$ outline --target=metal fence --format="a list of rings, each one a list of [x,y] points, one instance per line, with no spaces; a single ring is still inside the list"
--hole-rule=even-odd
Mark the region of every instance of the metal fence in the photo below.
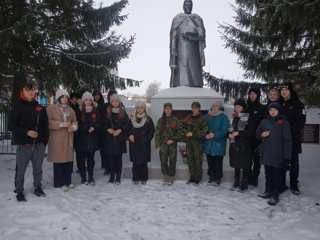
[[[10,112],[10,108],[6,106],[7,107],[1,107],[0,110],[0,154],[14,154],[16,153],[16,149],[15,146],[12,145],[12,134],[10,130],[9,131]]]

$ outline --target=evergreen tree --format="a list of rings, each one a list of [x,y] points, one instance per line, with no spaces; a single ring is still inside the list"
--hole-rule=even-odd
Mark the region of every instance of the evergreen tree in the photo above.
[[[239,56],[239,61],[242,67],[245,71],[245,77],[253,79],[261,79],[269,83],[289,81],[294,82],[300,92],[309,103],[314,104],[320,104],[320,5],[320,0],[235,0],[235,18],[236,26],[228,24],[221,25],[223,36],[225,40],[225,46],[230,49]]]
[[[0,5],[0,81],[1,89],[14,90],[18,88],[20,83],[29,78],[34,78],[38,83],[41,90],[54,91],[60,84],[69,89],[76,89],[82,87],[93,89],[120,87],[124,88],[125,83],[121,82],[119,78],[115,78],[110,75],[110,71],[117,68],[117,64],[129,55],[135,36],[126,39],[112,31],[111,27],[122,24],[128,17],[120,13],[128,5],[128,0],[120,0],[107,7],[94,8],[92,0],[1,0]]]

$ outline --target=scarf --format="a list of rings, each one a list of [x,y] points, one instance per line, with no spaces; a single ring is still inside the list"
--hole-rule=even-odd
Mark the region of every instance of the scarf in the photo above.
[[[135,110],[133,114],[132,115],[132,119],[131,117],[132,124],[134,128],[140,128],[144,126],[147,121],[148,117],[146,113],[145,112],[141,113],[137,113]]]
[[[217,111],[219,112],[215,113],[212,111],[211,111],[207,114],[210,116],[214,117],[218,116],[222,114],[222,111]]]
[[[113,106],[112,111],[112,113],[117,114],[121,113],[120,112],[120,108],[114,108]]]

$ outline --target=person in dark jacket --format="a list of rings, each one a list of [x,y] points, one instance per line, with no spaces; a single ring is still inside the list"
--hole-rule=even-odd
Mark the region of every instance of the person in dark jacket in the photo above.
[[[102,153],[103,153],[103,157],[101,157],[103,161],[102,163],[103,163],[102,167],[104,168],[104,174],[105,176],[109,175],[111,170],[110,169],[110,159],[108,158],[108,154],[103,151],[105,151],[105,147],[104,147],[106,139],[105,138],[105,133],[102,129],[102,131],[100,131],[101,137],[100,135],[100,140],[103,140],[103,150],[99,152]],[[116,95],[118,91],[111,89],[108,92],[107,97],[107,101],[104,105],[104,106],[101,110],[101,116],[105,116],[106,112],[106,111],[111,104],[111,103],[110,99],[112,95]],[[101,100],[100,101],[101,103]]]
[[[74,111],[76,115],[77,121],[79,121],[81,113],[79,102],[81,101],[81,97],[79,93],[74,92],[70,94],[70,106]],[[80,170],[79,155],[78,151],[77,153],[77,147],[76,149],[77,143],[77,137],[78,131],[74,133],[74,145],[76,156],[76,161],[77,171],[79,174]]]
[[[249,113],[248,131],[250,144],[252,153],[252,159],[251,172],[249,178],[249,184],[253,186],[258,186],[258,180],[260,173],[260,169],[261,167],[259,154],[258,149],[260,142],[256,137],[256,131],[258,126],[263,119],[265,115],[265,107],[260,103],[260,99],[261,93],[259,89],[251,88],[248,93],[248,96],[246,112]]]
[[[110,104],[107,109],[103,122],[103,130],[106,134],[104,149],[108,159],[110,162],[110,176],[109,183],[120,184],[121,180],[122,166],[122,154],[126,152],[126,141],[128,137],[129,119],[122,105],[120,96],[113,94],[110,99]]]
[[[290,126],[288,122],[285,117],[280,115],[281,109],[281,105],[278,103],[271,103],[268,107],[269,116],[261,122],[256,132],[258,138],[262,139],[262,143],[260,147],[261,159],[262,164],[265,166],[265,171],[266,183],[265,192],[259,196],[266,199],[269,198],[268,204],[272,205],[276,205],[279,201],[279,194],[282,192],[281,169],[286,169],[289,162],[291,158],[292,150],[292,138],[291,133]]]
[[[252,149],[250,145],[250,141],[248,128],[249,114],[245,112],[246,107],[246,103],[244,99],[240,99],[235,102],[235,111],[233,117],[232,126],[229,135],[230,145],[229,150],[230,162],[230,166],[235,169],[234,179],[234,183],[232,189],[233,190],[240,188],[240,191],[244,191],[248,189],[248,181],[250,173],[251,165],[252,153]]]
[[[94,158],[95,152],[98,148],[99,114],[95,108],[94,99],[91,93],[85,92],[82,97],[82,103],[81,114],[79,120],[79,127],[77,137],[77,152],[79,152],[79,156],[81,183],[87,185],[89,184],[93,186],[95,185],[94,173],[94,169],[95,163]]]
[[[101,130],[97,132],[98,136],[98,148],[100,153],[101,161],[101,168],[105,170],[105,175],[109,174],[109,171],[106,166],[107,165],[104,152],[104,142],[105,134]],[[100,116],[103,115],[106,108],[104,98],[101,92],[97,91],[96,90],[93,94],[94,100],[97,106],[96,105],[96,110]]]
[[[12,126],[11,125],[13,136],[13,145],[17,145],[16,162],[16,175],[15,179],[16,193],[17,193],[16,197],[19,202],[26,201],[24,193],[24,178],[27,167],[30,161],[32,162],[34,183],[34,194],[39,197],[46,196],[42,188],[42,166],[45,155],[45,147],[48,142],[49,135],[48,124],[48,119],[46,109],[39,105],[35,99],[36,91],[35,83],[27,81],[22,87],[19,98],[15,103],[13,109],[11,122]]]
[[[301,145],[304,127],[306,120],[306,116],[305,107],[303,103],[299,99],[297,94],[293,88],[292,83],[288,83],[281,86],[281,93],[283,108],[283,113],[287,118],[290,124],[293,144],[292,151],[292,156],[290,162],[290,189],[292,193],[296,195],[300,195],[299,182],[298,180],[299,176],[299,156],[302,152],[302,145]]]
[[[148,164],[151,160],[151,141],[154,135],[154,124],[151,118],[147,115],[146,110],[146,104],[143,102],[137,102],[135,110],[131,117],[129,135],[129,141],[130,159],[133,164],[132,171],[132,179],[135,184],[141,183],[146,184],[148,177]]]

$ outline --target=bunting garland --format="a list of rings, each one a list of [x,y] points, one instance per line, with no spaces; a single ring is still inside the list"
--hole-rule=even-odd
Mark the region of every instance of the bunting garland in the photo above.
[[[204,72],[204,78],[207,83],[208,86],[216,91],[226,98],[224,100],[228,101],[232,99],[237,99],[246,96],[250,88],[260,89],[262,95],[266,96],[268,90],[270,86],[269,84],[257,82],[235,81],[228,80],[216,77],[207,72]]]

